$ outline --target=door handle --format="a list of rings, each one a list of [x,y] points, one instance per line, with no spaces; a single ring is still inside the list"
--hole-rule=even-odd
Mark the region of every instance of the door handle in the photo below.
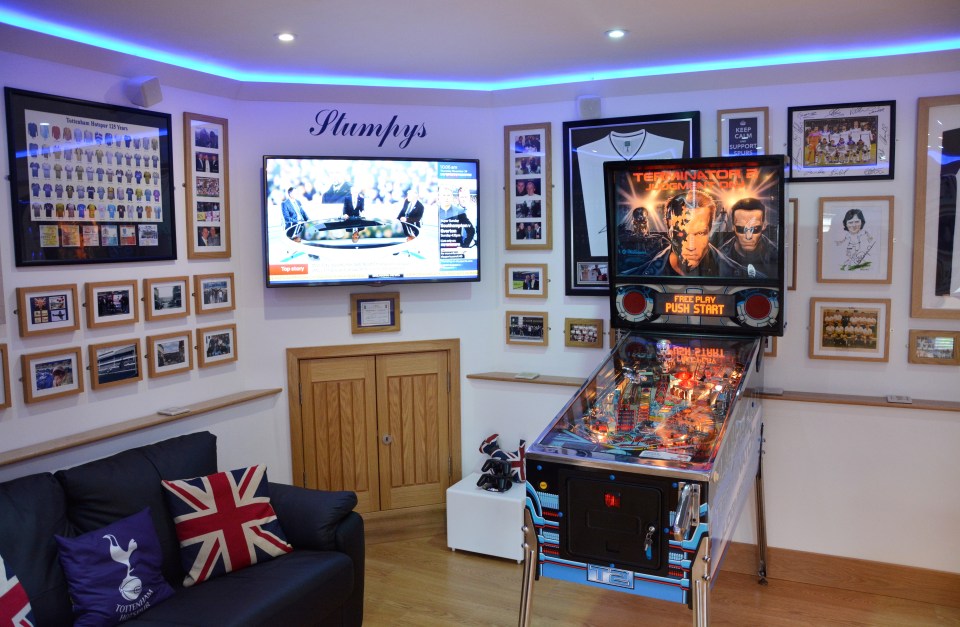
[[[381,440],[384,445],[389,445],[393,442],[393,438],[390,434],[386,434],[382,436]]]

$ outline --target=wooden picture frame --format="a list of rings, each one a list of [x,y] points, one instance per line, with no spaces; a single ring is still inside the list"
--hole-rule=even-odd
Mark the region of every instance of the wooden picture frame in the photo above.
[[[186,184],[186,200],[188,259],[215,258],[229,258],[231,254],[228,151],[228,119],[187,112],[183,112],[184,150],[184,168]]]
[[[504,126],[505,161],[505,249],[510,250],[552,250],[552,206],[551,123],[545,122],[532,124]]]
[[[9,363],[9,352],[7,343],[0,343],[0,376],[2,376],[2,384],[0,384],[0,393],[2,393],[2,398],[0,398],[0,410],[8,408],[12,406]]]
[[[16,288],[20,336],[24,338],[49,334],[70,332],[80,329],[80,319],[78,311],[78,292],[76,284],[65,284],[33,287]]]
[[[917,330],[909,330],[908,363],[955,366],[960,366],[960,331],[930,330]]]
[[[95,390],[137,382],[143,380],[143,372],[141,360],[141,344],[139,338],[114,341],[89,345],[89,365],[91,384],[91,388]]]
[[[813,297],[810,302],[809,358],[814,359],[827,359],[884,362],[889,360],[890,299],[865,298],[861,299],[821,298]]]
[[[197,329],[196,333],[197,343],[197,362],[199,368],[203,368],[238,361],[236,324],[229,324]]]
[[[400,297],[399,292],[384,293],[350,294],[350,308],[351,330],[353,334],[363,333],[386,332],[400,331]]]
[[[890,284],[892,280],[894,207],[894,196],[865,196],[861,197],[821,197],[819,204],[819,219],[820,231],[818,239],[817,281],[821,283],[851,283]]]
[[[21,355],[21,365],[24,400],[29,404],[54,398],[79,394],[84,390],[83,363],[81,347],[71,347]]]
[[[565,271],[566,295],[605,296],[609,294],[609,282],[603,162],[615,160],[686,158],[700,157],[700,115],[698,111],[567,122],[563,122]]]
[[[777,340],[778,340],[777,336],[765,336],[763,340],[763,355],[766,357],[777,357]]]
[[[26,91],[5,87],[15,258],[17,267],[101,263],[124,263],[177,259],[170,114]]]
[[[176,276],[174,277],[150,278],[143,279],[144,319],[149,321],[190,316],[190,279],[186,276]]]
[[[149,378],[156,378],[190,371],[193,367],[193,335],[191,330],[173,332],[147,336],[146,341],[147,348],[145,357],[149,366],[147,370]]]
[[[798,198],[790,198],[785,208],[784,243],[785,248],[784,255],[784,262],[785,264],[784,273],[787,291],[795,291],[797,286],[798,222]]]
[[[788,107],[788,182],[852,181],[894,179],[896,128],[896,101],[884,101]]]
[[[546,264],[504,264],[504,292],[506,297],[527,298],[546,298],[548,294],[548,269]]]
[[[769,153],[769,107],[756,107],[752,108],[717,110],[717,140],[718,146],[717,155],[723,156],[765,155]]]
[[[603,330],[604,324],[602,319],[573,318],[565,318],[564,329],[564,345],[568,347],[577,347],[602,348],[604,335]]]
[[[960,94],[945,96],[918,98],[915,193],[914,200],[914,230],[911,305],[911,318],[960,319],[960,237],[956,236],[960,217],[950,213],[948,202],[941,208],[941,180],[946,181],[960,152]]]
[[[195,310],[197,315],[201,315],[225,311],[234,310],[236,306],[234,273],[229,273],[194,275],[194,284]]]
[[[139,320],[139,300],[137,283],[135,279],[123,281],[89,282],[85,284],[85,304],[88,329],[134,324]]]
[[[541,346],[545,347],[548,345],[549,329],[548,316],[547,312],[515,311],[507,311],[505,315],[506,344]]]

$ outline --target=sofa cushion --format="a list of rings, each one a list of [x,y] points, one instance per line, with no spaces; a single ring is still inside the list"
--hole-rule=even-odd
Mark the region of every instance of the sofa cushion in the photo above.
[[[287,541],[270,501],[265,466],[256,466],[189,479],[163,482],[170,512],[173,516],[180,544],[183,567],[187,572],[183,586],[189,586],[288,553],[293,550]]]
[[[67,495],[69,520],[82,532],[92,531],[149,507],[163,555],[163,576],[178,586],[184,575],[180,562],[179,545],[172,518],[167,509],[160,481],[164,479],[181,479],[217,472],[216,438],[207,431],[173,438],[154,444],[128,450],[106,458],[57,472],[56,476]]]
[[[173,590],[163,578],[160,571],[162,557],[158,539],[147,508],[140,512],[99,529],[73,538],[56,537],[60,550],[60,560],[67,578],[71,597],[74,603],[75,626],[113,626],[142,613],[173,595]]]
[[[67,517],[64,492],[51,473],[44,473],[26,476],[0,484],[0,552],[8,568],[15,572],[30,600],[38,625],[63,625],[72,623],[72,613],[67,590],[67,583],[58,559],[58,549],[53,535],[72,535],[76,532]]]
[[[6,565],[0,554],[0,625],[35,625],[35,620],[29,600],[26,592],[16,576]]]
[[[180,589],[173,597],[146,613],[123,624],[132,626],[169,625],[204,627],[227,624],[231,627],[262,627],[268,625],[279,625],[285,627],[314,626],[341,622],[328,620],[331,614],[339,615],[352,592],[354,579],[352,562],[347,555],[337,552],[323,552],[298,549],[291,553],[198,585]]]

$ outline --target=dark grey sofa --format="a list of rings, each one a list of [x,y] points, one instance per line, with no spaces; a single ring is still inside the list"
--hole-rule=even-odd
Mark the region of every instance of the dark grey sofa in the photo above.
[[[72,625],[73,618],[66,580],[60,565],[54,534],[73,538],[150,507],[163,555],[163,574],[177,593],[124,625],[264,626],[357,626],[362,624],[364,580],[364,535],[362,518],[353,511],[357,496],[351,492],[328,492],[270,483],[270,499],[294,552],[187,588],[181,587],[184,576],[175,529],[162,494],[161,479],[182,479],[217,473],[216,436],[203,432],[173,438],[52,474],[43,472],[0,484],[0,554],[22,583],[29,597],[38,627]]]

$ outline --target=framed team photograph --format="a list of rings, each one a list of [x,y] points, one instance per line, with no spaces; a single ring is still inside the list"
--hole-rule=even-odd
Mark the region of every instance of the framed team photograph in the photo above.
[[[15,261],[17,267],[172,260],[177,259],[172,166],[171,114],[56,96],[5,87]],[[116,238],[118,225],[125,236]]]
[[[8,408],[12,406],[10,383],[10,375],[9,364],[8,347],[5,342],[0,345],[0,377],[2,377],[2,383],[0,383],[0,409]]]
[[[572,347],[603,348],[603,329],[604,325],[602,319],[570,318],[566,318],[564,326],[565,330],[564,337],[565,346]]]
[[[137,280],[123,281],[97,282],[85,284],[85,303],[88,328],[96,328],[130,324],[135,324],[139,319]]]
[[[231,254],[228,154],[228,123],[227,119],[187,112],[183,113],[184,150],[184,168],[186,179],[186,204],[188,247],[188,259],[209,258],[229,258]]]
[[[770,110],[766,107],[740,109],[718,110],[717,115],[717,128],[718,156],[726,156],[765,155],[769,152],[769,128],[768,119]]]
[[[82,354],[79,346],[36,353],[21,355],[21,365],[24,399],[27,404],[59,397],[78,394],[84,391]]]
[[[797,262],[798,240],[797,226],[798,222],[798,198],[790,198],[785,208],[784,243],[784,273],[786,288],[788,290],[797,290]]]
[[[505,316],[506,326],[506,344],[545,346],[548,346],[548,314],[544,312],[507,311]]]
[[[188,290],[190,285],[188,276],[143,279],[144,318],[148,321],[171,318],[185,317],[190,314],[190,300]]]
[[[813,297],[810,306],[809,358],[814,359],[828,359],[887,362],[889,358],[889,323],[891,299],[850,299]]]
[[[194,294],[196,301],[196,313],[200,315],[235,309],[235,300],[234,277],[233,273],[194,275]]]
[[[909,336],[908,363],[956,366],[960,365],[960,331],[924,330],[916,330],[910,329]]]
[[[80,325],[78,311],[78,303],[77,286],[73,284],[16,288],[20,337],[29,337],[54,333],[63,333],[78,330]]]
[[[229,324],[220,326],[197,329],[197,342],[198,366],[202,368],[237,361],[238,357],[237,348],[236,324]]]
[[[146,341],[146,357],[148,366],[147,373],[150,378],[156,378],[190,371],[193,367],[193,336],[190,330],[147,336]]]
[[[911,301],[911,317],[922,318],[960,319],[960,218],[956,212],[956,178],[960,153],[960,94],[946,96],[918,98],[918,109],[914,211],[914,233]]]
[[[894,179],[896,102],[886,101],[820,105],[788,108],[788,180],[793,182]]]
[[[505,264],[505,296],[521,298],[546,298],[548,294],[547,264]]]
[[[141,344],[138,338],[93,344],[88,347],[91,384],[93,390],[133,383],[142,380],[143,376],[141,361]]]
[[[608,259],[603,164],[609,161],[627,161],[700,157],[700,112],[683,112],[627,117],[563,122],[565,265],[566,295],[604,296],[609,293],[608,273],[604,270],[601,275],[598,269],[607,267]]]
[[[399,292],[384,293],[350,294],[351,333],[356,333],[389,332],[400,331],[400,297]]]
[[[818,238],[818,250],[817,281],[823,283],[864,283],[891,284],[892,263],[894,196],[869,196],[865,197],[820,197],[819,222],[821,231]]]
[[[552,250],[552,212],[551,123],[545,122],[535,124],[504,126],[505,157],[505,248],[509,250]]]

